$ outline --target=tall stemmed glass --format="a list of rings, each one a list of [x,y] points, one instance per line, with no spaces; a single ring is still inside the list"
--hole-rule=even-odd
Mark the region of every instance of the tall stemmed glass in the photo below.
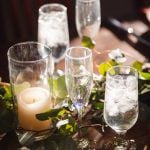
[[[67,9],[64,5],[56,3],[52,3],[50,4],[46,4],[42,5],[39,9],[38,28],[38,41],[47,45],[52,49],[52,53],[54,60],[55,64],[59,62],[60,60],[64,58],[66,49],[68,48],[69,44],[69,37],[68,26],[67,13]]]
[[[93,69],[92,52],[90,49],[83,47],[71,47],[66,51],[65,62],[65,72],[66,84],[68,92],[73,104],[77,110],[78,114],[79,125],[80,124],[81,124],[83,113],[85,108],[88,104],[88,99],[89,99],[92,88],[93,82]],[[80,142],[81,140],[83,144],[84,145],[80,144],[79,148],[85,147],[85,141],[84,143],[81,139]]]
[[[53,63],[54,63],[53,76],[54,80],[57,80],[58,77],[63,74],[63,72],[57,68],[57,63],[59,63],[64,58],[66,50],[69,46],[69,35],[68,26],[67,13],[67,9],[64,5],[57,3],[49,3],[51,4],[46,4],[42,5],[39,9],[38,26],[38,41],[47,45],[52,49]],[[57,97],[57,96],[55,93],[55,89],[53,89],[53,96],[56,101]],[[62,105],[60,102],[60,106]],[[66,102],[63,103],[67,103],[67,100]]]
[[[105,100],[104,107],[104,118],[106,123],[119,135],[111,146],[112,146],[117,149],[125,149],[131,148],[129,147],[135,148],[135,142],[133,145],[133,140],[127,140],[124,135],[131,127],[133,127],[137,120],[138,116],[138,75],[137,70],[133,68],[128,66],[116,66],[109,69],[106,76]]]
[[[101,22],[101,18],[100,5],[100,0],[76,0],[75,16],[75,20],[78,33],[81,39],[82,38],[84,37],[82,36],[86,36],[92,39],[94,38],[99,30]]]

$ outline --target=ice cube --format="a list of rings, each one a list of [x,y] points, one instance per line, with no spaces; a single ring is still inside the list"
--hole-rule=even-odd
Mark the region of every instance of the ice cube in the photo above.
[[[138,90],[136,88],[135,90],[127,89],[126,96],[127,98],[131,100],[136,101],[138,100]]]
[[[134,108],[136,104],[136,101],[126,98],[128,97],[123,97],[122,99],[118,104],[119,111],[122,113],[124,113]]]
[[[125,88],[125,84],[124,77],[120,75],[115,75],[117,76],[113,76],[115,77],[113,78],[108,79],[106,83],[111,87],[114,88],[119,88],[117,89],[124,88]]]
[[[107,108],[107,112],[108,112],[110,116],[117,116],[119,113],[119,109],[117,105],[118,104],[114,104],[112,105],[110,106],[112,107],[108,106]]]
[[[129,90],[132,90],[137,89],[138,85],[137,78],[135,76],[131,76],[131,75],[127,77],[126,81],[126,85]]]
[[[124,90],[120,89],[114,89],[110,92],[110,96],[112,100],[116,103],[117,103],[121,100],[124,95]]]

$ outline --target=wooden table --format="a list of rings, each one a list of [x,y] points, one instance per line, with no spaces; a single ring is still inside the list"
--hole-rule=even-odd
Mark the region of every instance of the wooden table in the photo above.
[[[96,45],[93,51],[94,69],[95,72],[97,72],[97,65],[99,65],[99,64],[107,59],[108,59],[108,52],[110,52],[112,50],[117,49],[119,48],[127,57],[127,62],[129,65],[131,61],[137,60],[143,62],[144,62],[150,59],[150,48],[143,45],[137,41],[134,37],[130,35],[126,37],[119,35],[122,38],[118,38],[115,33],[117,31],[113,31],[113,32],[104,26],[105,27],[102,27],[97,35],[94,40],[96,43]],[[148,41],[149,40],[150,42],[150,32],[148,32],[150,28],[145,24],[141,21],[137,20],[129,22],[123,22],[124,26],[128,28],[128,27],[132,27],[137,34],[142,36],[144,33],[148,33],[149,37]],[[76,38],[71,41],[70,46],[81,46],[81,42],[80,38]],[[63,69],[64,69],[64,61],[62,61],[58,66],[58,68]]]
[[[146,61],[150,56],[150,55],[146,55],[150,52],[147,53],[147,48],[146,50],[144,46],[141,52],[136,45],[137,44],[134,38],[132,37],[128,37],[123,39],[119,39],[115,34],[105,27],[102,27],[95,39],[96,43],[96,46],[93,51],[94,66],[94,70],[97,74],[97,65],[106,60],[108,56],[107,55],[109,51],[115,49],[119,48],[120,49],[126,54],[128,59],[128,63],[130,63],[135,60],[138,60],[142,62]],[[135,140],[137,144],[137,150],[146,150],[150,149],[150,102],[149,104],[141,103],[140,101],[140,111],[138,120],[136,124],[133,128],[128,131],[127,136],[130,138],[136,139]],[[101,131],[96,129],[90,128],[90,138],[96,139],[97,143],[97,149],[101,149],[103,150],[103,144],[107,141],[111,140],[115,134],[109,127],[105,129],[105,133],[101,132]],[[12,131],[5,136],[1,142],[0,140],[0,150],[17,150],[18,147],[20,147],[16,134]],[[124,22],[124,25],[133,27],[138,34],[141,35],[149,30],[149,27],[142,22],[138,20],[134,20],[136,21],[128,22]],[[81,39],[77,38],[71,41],[71,46],[81,45],[80,44],[80,40]],[[63,69],[64,69],[64,61],[61,61],[59,65],[58,64],[58,68]]]

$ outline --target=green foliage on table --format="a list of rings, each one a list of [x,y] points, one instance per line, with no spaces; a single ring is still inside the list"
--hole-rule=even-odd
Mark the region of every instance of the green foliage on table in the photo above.
[[[91,38],[87,36],[83,36],[81,42],[82,45],[91,49],[93,49],[95,47],[95,43]]]
[[[138,84],[139,82],[138,88],[139,86],[139,97],[142,102],[143,98],[145,100],[147,96],[147,100],[149,98],[150,94],[150,72],[147,72],[143,71],[143,67],[144,63],[137,61],[136,61],[132,63],[131,66],[136,69],[137,69],[139,76],[139,80]],[[106,73],[107,71],[110,67],[118,65],[122,65],[124,63],[119,63],[114,59],[110,59],[108,60],[107,60],[99,65],[98,69],[99,73],[104,77],[105,80]],[[122,55],[122,57],[125,57],[125,55]]]
[[[58,134],[54,134],[45,140],[41,142],[42,141],[37,142],[32,145],[30,145],[27,147],[33,150],[37,150],[41,148],[41,149],[48,150],[77,150],[76,143],[70,136],[67,136]]]
[[[73,135],[77,130],[77,123],[73,116],[72,115],[70,111],[63,107],[62,108],[56,109],[52,109],[46,112],[39,114],[36,115],[37,119],[41,120],[42,121],[50,119],[53,123],[53,128],[56,128],[60,134],[65,135]],[[59,124],[61,125],[58,125]]]
[[[107,60],[107,61],[102,63],[98,66],[98,70],[101,75],[105,76],[107,71],[107,70],[113,66],[117,65],[119,64],[115,61],[110,59],[111,60]]]
[[[10,87],[9,85],[4,85],[0,87],[0,133],[11,131],[13,128],[14,130],[14,116],[13,105],[11,92]]]
[[[53,81],[53,89],[55,97],[60,98],[61,99],[62,97],[62,99],[66,97],[67,95],[67,93],[65,81],[65,75],[61,75],[61,76],[55,78],[54,76]]]
[[[150,72],[144,72],[142,69],[142,68],[144,64],[138,61],[136,61],[131,65],[138,70],[139,74],[139,93],[140,99],[144,101],[145,100],[149,98],[150,98]],[[149,100],[150,102],[150,99]]]
[[[45,120],[51,120],[53,124],[53,127],[55,132],[47,139],[43,141],[46,147],[52,147],[52,149],[60,149],[58,150],[65,149],[74,150],[76,145],[74,141],[71,137],[77,132],[78,128],[78,121],[76,115],[78,115],[70,110],[72,104],[70,100],[70,99],[67,95],[67,91],[65,81],[65,75],[61,75],[56,78],[50,79],[50,84],[53,83],[53,89],[58,102],[60,102],[67,99],[68,101],[68,107],[66,106],[61,108],[53,109],[47,111],[40,114],[37,114],[36,117],[40,120],[44,121]],[[91,108],[90,115],[91,113],[90,121],[93,121],[99,124],[103,124],[103,111],[104,105],[103,100],[104,102],[105,86],[105,76],[108,69],[112,66],[118,65],[122,65],[122,63],[118,63],[115,59],[109,59],[99,65],[98,70],[100,75],[97,75],[97,77],[94,77],[94,83],[93,87],[89,101],[89,103],[92,107]],[[11,118],[13,119],[13,109],[12,96],[10,91],[10,87],[8,86],[9,87],[4,87],[0,88],[0,131],[6,132],[12,130],[13,128],[13,124]],[[150,97],[150,73],[146,72],[143,71],[143,63],[137,61],[132,64],[132,66],[138,70],[139,74],[139,93],[140,99],[145,100]],[[33,144],[33,148],[37,147]]]
[[[150,80],[150,73],[148,72],[144,72],[142,69],[142,67],[144,64],[138,61],[136,61],[131,65],[138,70],[140,78],[142,78],[144,80]]]

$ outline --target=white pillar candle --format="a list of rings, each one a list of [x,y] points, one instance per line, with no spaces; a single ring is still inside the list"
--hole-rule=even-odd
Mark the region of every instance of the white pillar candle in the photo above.
[[[50,120],[42,121],[38,120],[35,115],[46,111],[50,109],[51,108],[50,97],[49,91],[43,88],[37,87],[32,87],[24,90],[17,96],[18,110],[18,119],[20,127],[24,128],[22,129],[30,130],[39,131],[43,130],[48,129],[50,128],[51,124]]]

